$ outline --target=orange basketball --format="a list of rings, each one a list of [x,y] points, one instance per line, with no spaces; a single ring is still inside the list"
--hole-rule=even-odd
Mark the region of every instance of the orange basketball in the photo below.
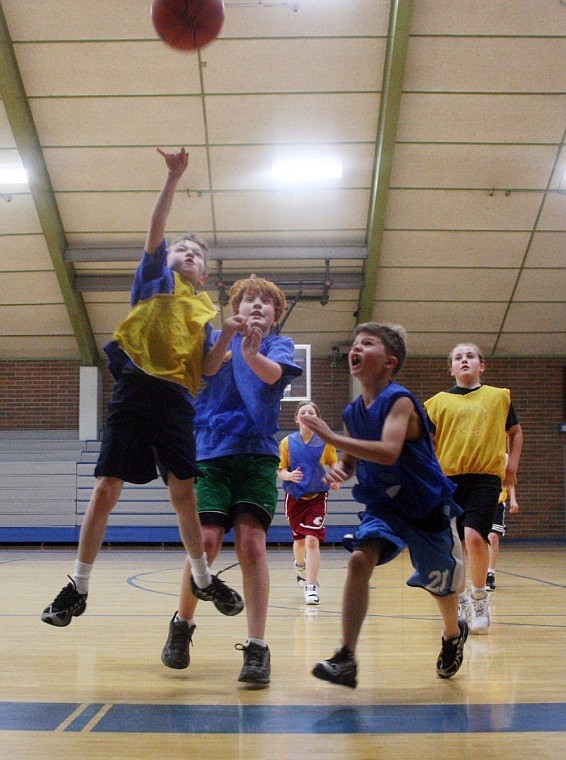
[[[224,20],[224,5],[223,0],[153,0],[151,8],[151,16],[154,27],[157,33],[165,43],[174,48],[186,51],[193,51],[204,47],[217,38],[222,28]]]

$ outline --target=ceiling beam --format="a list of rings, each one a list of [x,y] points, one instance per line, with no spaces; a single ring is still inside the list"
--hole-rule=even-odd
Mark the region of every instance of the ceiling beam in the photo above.
[[[330,290],[359,290],[362,285],[362,272],[343,272],[332,273],[329,280],[325,279],[324,272],[318,271],[293,271],[270,272],[262,273],[262,277],[273,282],[281,288],[287,291],[301,289],[310,291],[328,286]],[[128,274],[108,274],[91,274],[77,275],[74,279],[74,287],[79,292],[130,292],[132,283],[132,276]],[[207,290],[223,287],[229,289],[235,281],[245,276],[240,273],[236,274],[223,272],[221,282],[215,282],[213,277],[209,277]]]
[[[249,261],[258,259],[288,261],[319,259],[358,259],[365,260],[367,256],[367,246],[346,246],[298,245],[296,246],[238,246],[216,247],[209,251],[208,257],[210,261],[223,260]],[[129,247],[88,247],[66,248],[64,255],[65,261],[78,263],[99,262],[139,261],[141,257],[142,245]]]
[[[73,289],[73,266],[65,262],[66,237],[45,161],[21,76],[3,9],[0,1],[0,93],[14,139],[21,159],[28,176],[28,184],[62,295],[78,346],[82,364],[92,366],[99,364],[100,358],[87,312],[82,296]]]
[[[382,84],[374,170],[368,228],[368,254],[364,268],[364,283],[358,303],[357,324],[373,319],[374,303],[379,270],[392,167],[402,92],[406,57],[409,38],[412,9],[412,0],[391,0],[388,32],[383,79]]]

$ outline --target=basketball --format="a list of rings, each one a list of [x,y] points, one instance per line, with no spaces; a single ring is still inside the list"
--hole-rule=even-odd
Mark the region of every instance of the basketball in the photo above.
[[[151,16],[154,27],[160,38],[168,45],[178,50],[193,51],[204,47],[217,38],[222,28],[224,20],[224,5],[223,0],[153,0],[151,7]]]

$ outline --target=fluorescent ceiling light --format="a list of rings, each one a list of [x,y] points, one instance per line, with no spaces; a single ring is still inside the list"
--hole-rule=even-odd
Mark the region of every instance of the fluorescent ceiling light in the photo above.
[[[285,182],[295,181],[296,182],[307,182],[315,180],[320,180],[339,179],[342,175],[342,163],[332,160],[323,160],[295,159],[280,161],[272,165],[272,176],[274,180]]]
[[[15,165],[0,165],[0,183],[5,184],[26,184],[28,181],[27,173],[23,167]]]

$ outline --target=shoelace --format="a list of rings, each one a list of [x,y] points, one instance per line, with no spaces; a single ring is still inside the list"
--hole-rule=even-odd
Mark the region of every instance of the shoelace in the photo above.
[[[251,647],[250,644],[247,648],[246,656],[247,664],[252,667],[259,667],[263,666],[267,649],[262,648],[258,646]]]
[[[70,583],[63,587],[55,599],[53,604],[70,601],[79,601],[75,598],[79,595],[76,589],[76,585],[71,576],[68,576],[70,580]]]

